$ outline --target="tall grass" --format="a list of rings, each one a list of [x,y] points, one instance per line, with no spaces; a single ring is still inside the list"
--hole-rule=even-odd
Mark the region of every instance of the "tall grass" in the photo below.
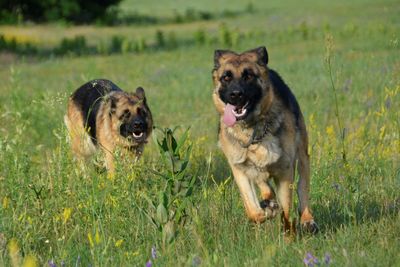
[[[246,16],[222,20],[213,26],[179,24],[173,30],[177,34],[172,39],[162,27],[164,41],[177,38],[177,48],[146,50],[135,52],[47,58],[22,58],[11,65],[0,65],[0,172],[0,266],[142,266],[147,263],[156,266],[311,266],[318,261],[321,266],[400,266],[398,234],[400,216],[398,189],[400,185],[400,112],[396,105],[400,100],[397,19],[396,7],[387,10],[386,17],[370,14],[380,14],[382,5],[394,6],[389,2],[348,3],[343,10],[335,4],[325,13],[337,19],[318,27],[312,23],[319,18],[320,2],[315,2],[312,17],[293,22],[268,20],[262,12]],[[211,100],[211,74],[213,49],[230,47],[240,51],[266,44],[270,58],[270,67],[278,71],[294,92],[302,108],[310,138],[310,153],[312,161],[311,205],[322,232],[315,236],[298,236],[290,241],[284,239],[278,218],[257,226],[248,222],[238,190],[232,180],[231,172],[217,144],[217,116]],[[179,154],[179,160],[187,161],[184,178],[194,178],[189,205],[183,205],[186,198],[174,195],[168,174],[169,169],[156,141],[149,143],[141,160],[136,164],[118,160],[117,172],[113,180],[89,163],[87,170],[81,170],[71,154],[62,120],[68,95],[85,81],[100,77],[109,78],[128,92],[140,85],[144,87],[157,126],[162,128],[180,125],[192,129],[186,135],[182,129],[174,133],[175,137],[186,136],[186,144],[181,149],[191,148],[188,159],[184,149]],[[170,215],[185,206],[185,219],[174,224],[174,237],[163,243],[163,227],[155,227],[148,217],[165,222],[165,213],[160,202]],[[335,35],[335,50],[330,50],[330,65],[326,61],[326,34]],[[220,26],[223,21],[229,31],[236,31],[235,21],[242,26],[238,28],[239,38],[228,39]],[[352,12],[359,4],[364,7],[370,23],[366,23],[363,17]],[[183,32],[193,39],[194,45],[179,45]],[[267,20],[271,26],[259,31],[254,26]],[[147,34],[155,39],[155,28],[149,28]],[[140,43],[144,47],[153,44],[146,38]],[[175,201],[165,202],[164,192]],[[117,49],[122,40],[117,38],[114,45]],[[104,34],[104,29],[98,28],[98,35]],[[112,40],[112,30],[106,37]],[[354,18],[343,22],[341,18]]]

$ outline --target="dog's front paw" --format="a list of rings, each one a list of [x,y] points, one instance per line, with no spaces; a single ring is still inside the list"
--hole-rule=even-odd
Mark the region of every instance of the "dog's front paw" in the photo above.
[[[264,211],[267,219],[271,219],[275,217],[279,212],[280,208],[278,203],[274,200],[273,199],[269,200],[266,199],[261,201],[260,204],[261,207]]]
[[[301,225],[301,228],[303,232],[313,234],[317,234],[319,232],[319,228],[315,221],[314,220],[310,220],[310,221],[303,222]]]
[[[259,224],[263,223],[266,219],[266,215],[264,211],[260,209],[259,210],[250,212],[251,211],[247,211],[248,218],[252,221],[258,224]]]

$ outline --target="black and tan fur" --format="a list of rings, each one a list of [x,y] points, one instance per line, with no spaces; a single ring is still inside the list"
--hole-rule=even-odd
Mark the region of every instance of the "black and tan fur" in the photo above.
[[[136,159],[140,156],[151,133],[153,124],[151,112],[147,104],[144,90],[139,86],[134,93],[124,92],[112,82],[104,79],[97,79],[89,82],[83,85],[74,92],[69,99],[68,104],[67,113],[64,118],[65,123],[69,132],[73,152],[80,159],[87,159],[96,152],[99,147],[104,153],[105,157],[106,167],[111,174],[114,173],[115,168],[114,163],[114,153],[117,147],[134,154]]]
[[[288,87],[277,73],[267,67],[268,55],[264,46],[240,54],[225,50],[215,50],[214,67],[212,74],[215,87],[213,94],[214,103],[221,116],[219,131],[219,143],[231,167],[235,181],[239,188],[248,217],[255,222],[260,223],[275,216],[279,208],[282,212],[285,231],[290,230],[293,226],[289,218],[292,200],[292,194],[296,165],[300,177],[297,187],[299,202],[300,221],[307,231],[316,232],[318,228],[314,221],[309,205],[310,171],[308,150],[308,140],[305,123],[299,106],[294,96]],[[246,111],[242,117],[235,117],[237,121],[233,126],[227,126],[222,119],[225,114],[227,103],[234,106],[235,113]],[[275,194],[269,183],[271,179],[275,182],[277,190],[277,198],[279,205],[275,202]],[[255,184],[259,187],[262,199],[260,203],[256,195]]]

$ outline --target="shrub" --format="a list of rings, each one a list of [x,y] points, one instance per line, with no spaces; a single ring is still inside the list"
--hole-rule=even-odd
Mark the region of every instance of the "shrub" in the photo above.
[[[165,39],[163,31],[159,30],[157,30],[156,35],[156,46],[159,48],[161,48],[165,46]]]
[[[202,29],[198,29],[200,30],[197,30],[194,34],[195,43],[199,45],[201,45],[205,44],[206,38],[206,34],[204,30]]]
[[[89,52],[89,49],[86,42],[86,38],[83,36],[77,36],[73,38],[63,38],[58,48],[55,49],[55,53],[58,54],[64,55],[65,54],[71,54],[80,55],[85,54]]]

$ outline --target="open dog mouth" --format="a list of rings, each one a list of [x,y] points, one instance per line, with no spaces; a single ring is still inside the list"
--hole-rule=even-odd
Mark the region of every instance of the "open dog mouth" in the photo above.
[[[144,137],[144,132],[141,130],[134,130],[132,134],[135,139],[137,140],[140,139],[138,140],[142,139],[143,135]]]
[[[247,107],[249,103],[248,101],[244,106],[240,107],[236,106],[232,106],[234,107],[232,111],[232,112],[237,119],[239,119],[245,116],[247,112]]]
[[[234,125],[238,119],[239,120],[240,120],[244,118],[247,114],[249,102],[246,102],[246,104],[242,106],[235,106],[228,103],[226,105],[224,111],[223,120],[226,125],[230,127]]]

